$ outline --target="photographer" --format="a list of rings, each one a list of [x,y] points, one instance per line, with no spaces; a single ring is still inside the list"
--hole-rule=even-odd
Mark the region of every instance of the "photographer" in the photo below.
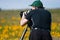
[[[26,24],[29,20],[31,20],[33,24],[31,27],[31,31],[30,35],[29,40],[52,40],[52,38],[50,34],[51,28],[51,13],[49,11],[45,10],[41,1],[37,0],[33,2],[32,5],[29,6],[32,6],[32,11],[31,11],[26,15],[23,14],[22,18],[20,22],[21,27],[22,26]]]

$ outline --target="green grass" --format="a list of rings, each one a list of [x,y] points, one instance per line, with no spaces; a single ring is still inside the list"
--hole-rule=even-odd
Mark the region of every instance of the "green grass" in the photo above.
[[[7,20],[11,20],[9,19],[13,16],[17,17],[16,18],[21,16],[19,16],[20,10],[2,10],[4,11],[0,11],[0,20],[1,18],[1,17]],[[51,13],[52,17],[52,21],[55,22],[60,22],[60,9],[49,9],[49,10]]]
[[[19,23],[20,19],[19,21],[20,16],[19,13],[20,15],[21,10],[4,10],[0,11],[0,26],[4,27],[0,30],[0,35],[1,33],[4,29],[4,28],[7,24],[8,26],[15,25],[19,25]],[[60,23],[60,9],[49,9],[50,13],[51,11],[52,18],[52,22]],[[59,29],[58,30],[57,27],[55,31],[59,32]],[[2,24],[2,21],[6,21],[4,22]],[[60,27],[57,26],[58,28],[60,28]],[[13,39],[15,39],[14,37]]]
[[[50,9],[49,11],[51,12],[52,18],[52,22],[60,22],[60,9]]]
[[[1,20],[5,20],[6,21],[5,24],[14,24],[12,23],[16,22],[17,25],[18,20],[16,20],[19,16],[20,17],[19,15],[20,11],[18,10],[3,10],[5,11],[0,11],[0,23],[1,25]],[[15,17],[15,22],[13,19],[12,21],[12,17]]]

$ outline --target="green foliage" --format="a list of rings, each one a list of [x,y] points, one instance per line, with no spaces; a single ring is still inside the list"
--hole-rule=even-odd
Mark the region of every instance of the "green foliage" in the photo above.
[[[60,22],[60,9],[51,9],[49,10],[51,13],[52,17],[52,21],[55,22]]]
[[[20,28],[20,29],[22,29],[22,28],[20,28],[19,20],[20,21],[20,15],[19,15],[21,11],[26,11],[26,10],[2,10],[2,11],[0,11],[0,34],[4,33],[6,36],[7,34],[5,34],[4,32],[6,32],[6,29],[8,30],[7,33],[9,34],[9,33],[15,32],[12,34],[9,35],[9,38],[6,39],[6,40],[11,39],[11,40],[18,40],[18,38],[20,38],[20,36],[19,35],[22,35],[20,34],[18,35],[19,31],[20,31],[21,34],[21,30],[17,30],[17,32],[16,31],[10,31],[14,29],[15,30],[14,28],[18,28],[18,29]],[[52,35],[54,32],[58,32],[59,33],[60,31],[59,31],[60,29],[59,28],[60,28],[60,26],[59,26],[60,24],[59,23],[60,23],[60,9],[51,9],[49,10],[51,12],[51,15],[52,15],[52,22],[56,22],[53,24],[53,29],[56,29],[52,31]],[[4,38],[4,35],[2,36],[2,40]],[[7,28],[4,30],[4,28]],[[14,27],[12,28],[12,26]],[[11,35],[13,35],[12,37]],[[59,34],[58,34],[59,37]],[[25,39],[26,39],[26,36]],[[13,25],[11,26],[11,25]],[[1,26],[3,26],[1,27]],[[56,26],[54,27],[54,26]],[[10,30],[10,29],[12,29]],[[16,34],[14,35],[14,34]],[[16,26],[17,25],[17,26]],[[18,28],[19,27],[19,28]],[[56,27],[56,28],[55,27]],[[3,30],[4,30],[4,31]],[[3,31],[3,32],[2,31]],[[55,34],[54,34],[55,35]],[[18,35],[18,36],[17,36]],[[57,36],[57,35],[56,35]],[[7,36],[8,37],[8,36]],[[5,39],[4,40],[5,40]]]

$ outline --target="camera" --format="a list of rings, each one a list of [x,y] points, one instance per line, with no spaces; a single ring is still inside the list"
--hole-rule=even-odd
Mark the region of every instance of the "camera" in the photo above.
[[[32,10],[28,10],[26,11],[21,11],[20,14],[21,19],[24,13],[25,16],[26,15]],[[29,22],[27,24],[30,29],[32,25],[32,21],[30,19]]]
[[[29,10],[25,11],[21,11],[20,13],[20,17],[22,17],[23,14],[26,15],[31,11]]]

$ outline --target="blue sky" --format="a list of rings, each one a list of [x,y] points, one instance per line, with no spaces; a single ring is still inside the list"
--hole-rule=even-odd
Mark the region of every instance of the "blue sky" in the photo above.
[[[0,8],[5,9],[22,9],[27,8],[31,8],[29,5],[33,3],[33,1],[36,1],[34,0],[0,0]],[[60,0],[41,0],[45,8],[60,8]]]

